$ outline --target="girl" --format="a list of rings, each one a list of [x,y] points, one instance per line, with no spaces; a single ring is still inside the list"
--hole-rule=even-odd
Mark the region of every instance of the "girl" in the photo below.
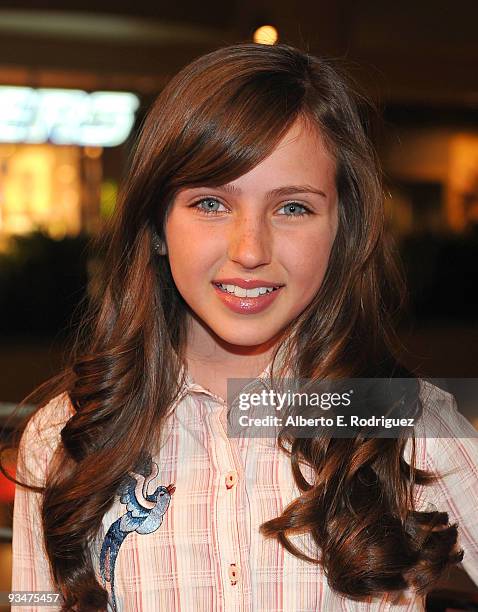
[[[346,439],[281,435],[277,439],[226,436],[226,383],[229,378],[256,377],[267,383],[278,374],[307,379],[411,375],[400,364],[392,316],[401,303],[401,277],[384,234],[383,200],[376,160],[363,126],[355,94],[331,63],[288,46],[241,43],[211,52],[186,66],[164,89],[145,122],[114,219],[106,259],[103,291],[81,328],[87,330],[69,369],[55,380],[48,399],[29,422],[21,440],[17,478],[30,487],[17,487],[14,517],[13,590],[58,591],[63,597],[62,610],[208,611],[424,610],[424,597],[447,568],[463,559],[468,573],[478,582],[477,522],[478,487],[476,431],[457,412],[453,396],[419,380],[415,399],[431,424],[448,414],[456,416],[462,439]]]

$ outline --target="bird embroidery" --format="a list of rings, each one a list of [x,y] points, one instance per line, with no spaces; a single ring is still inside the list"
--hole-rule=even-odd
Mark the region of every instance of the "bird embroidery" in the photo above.
[[[111,524],[105,536],[100,554],[100,570],[104,588],[109,581],[111,588],[112,607],[114,612],[117,610],[114,586],[114,579],[115,565],[120,547],[128,534],[135,531],[140,534],[148,534],[157,530],[162,523],[164,515],[168,508],[172,495],[176,489],[173,483],[168,486],[158,486],[151,495],[147,492],[149,485],[159,473],[158,465],[149,458],[137,469],[139,473],[129,472],[126,480],[118,490],[121,504],[126,504],[127,512]]]

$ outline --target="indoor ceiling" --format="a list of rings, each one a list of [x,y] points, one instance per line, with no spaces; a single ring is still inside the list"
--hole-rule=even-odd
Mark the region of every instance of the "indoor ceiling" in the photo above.
[[[478,1],[403,0],[399,3],[380,0],[351,1],[339,0],[293,2],[282,0],[216,0],[164,2],[93,0],[62,2],[58,0],[19,0],[14,3],[0,2],[0,81],[4,84],[26,84],[36,86],[79,86],[85,88],[128,88],[152,94],[179,68],[196,56],[222,45],[250,39],[256,26],[269,22],[278,29],[280,40],[315,53],[342,57],[374,96],[393,102],[478,108],[478,38],[475,33],[478,20]]]

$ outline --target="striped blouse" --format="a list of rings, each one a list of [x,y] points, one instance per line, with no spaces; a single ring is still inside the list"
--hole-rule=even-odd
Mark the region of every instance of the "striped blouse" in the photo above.
[[[277,445],[273,438],[229,438],[226,433],[226,404],[224,400],[196,383],[187,375],[184,393],[172,411],[158,455],[130,476],[103,519],[102,528],[92,548],[92,557],[99,582],[105,585],[110,595],[108,609],[126,612],[162,612],[166,611],[199,612],[284,612],[347,611],[377,612],[425,610],[425,601],[411,590],[391,593],[379,598],[366,597],[358,601],[340,595],[331,589],[321,566],[298,559],[272,538],[264,538],[258,526],[281,513],[300,493],[293,479],[289,458]],[[449,513],[450,521],[459,523],[459,544],[465,551],[463,565],[470,577],[478,584],[478,441],[476,429],[457,411],[454,396],[421,379],[420,392],[425,402],[424,421],[443,427],[451,416],[460,429],[459,437],[417,438],[417,468],[447,471],[446,475],[437,485],[416,488],[417,509],[432,509],[429,504]],[[13,532],[13,591],[55,591],[43,544],[39,508],[40,494],[16,487]],[[30,420],[21,441],[18,466],[19,478],[27,468],[42,481],[61,429],[74,410],[65,392],[52,400]],[[292,535],[291,542],[311,556],[319,555],[311,535]],[[312,469],[303,464],[302,473],[311,483]],[[59,608],[49,606],[22,609],[51,611]],[[410,446],[407,442],[405,458],[409,458]],[[259,377],[268,375],[270,364]]]

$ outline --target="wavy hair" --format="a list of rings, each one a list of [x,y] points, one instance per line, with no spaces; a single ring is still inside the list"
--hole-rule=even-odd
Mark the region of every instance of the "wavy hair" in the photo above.
[[[410,376],[400,363],[400,343],[394,331],[396,317],[405,303],[403,272],[395,260],[393,246],[385,231],[383,196],[378,162],[365,127],[364,102],[333,60],[318,58],[285,44],[267,45],[240,43],[207,53],[182,69],[163,89],[142,127],[111,225],[102,239],[107,246],[100,293],[82,322],[69,367],[42,388],[51,397],[66,390],[75,412],[62,429],[57,461],[52,462],[44,488],[30,487],[43,492],[42,519],[46,549],[55,581],[65,598],[63,610],[106,610],[107,593],[97,581],[89,548],[121,482],[159,438],[166,415],[179,397],[184,379],[187,305],[174,284],[167,257],[158,257],[152,248],[153,228],[164,238],[164,222],[176,194],[181,188],[222,184],[239,178],[268,156],[298,117],[319,129],[336,163],[336,181],[339,200],[339,222],[325,277],[315,298],[287,330],[288,348],[284,366],[298,378]],[[415,443],[410,464],[403,458],[404,439],[308,439],[291,437],[289,450],[280,436],[281,447],[290,454],[292,474],[302,494],[280,514],[260,527],[265,536],[277,538],[293,555],[323,565],[331,588],[349,597],[374,596],[411,586],[424,593],[433,587],[447,565],[461,561],[461,552],[456,553],[457,526],[449,526],[446,512],[417,512],[413,505],[413,486],[434,482],[435,475],[415,468]],[[322,552],[320,559],[309,557],[293,546],[286,535],[299,529],[311,532]],[[312,485],[305,480],[298,465],[306,461],[317,475]]]

